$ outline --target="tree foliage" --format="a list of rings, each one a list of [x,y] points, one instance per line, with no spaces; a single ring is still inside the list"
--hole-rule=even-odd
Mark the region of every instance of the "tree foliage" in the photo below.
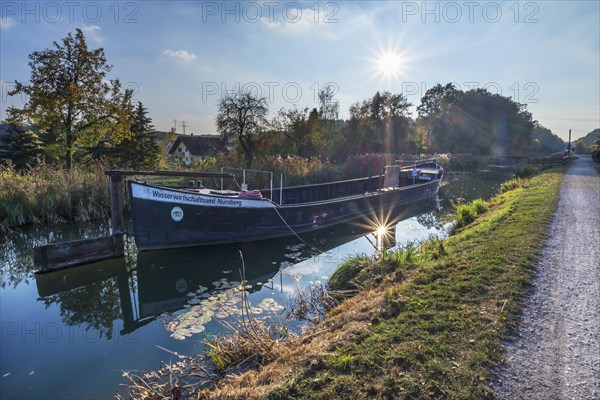
[[[598,128],[586,134],[587,135],[576,140],[572,143],[573,146],[576,150],[577,154],[590,154],[594,149],[594,144],[600,137],[600,129]]]
[[[28,124],[36,127],[44,135],[48,135],[48,145],[57,147],[51,151],[64,160],[66,169],[71,170],[73,163],[73,156],[80,146],[94,147],[109,131],[118,142],[129,135],[127,105],[131,96],[131,91],[122,89],[119,80],[107,80],[106,78],[112,67],[107,63],[103,48],[89,51],[83,32],[77,28],[75,35],[69,34],[59,43],[53,41],[53,48],[34,52],[29,55],[30,78],[28,83],[15,82],[15,89],[9,95],[24,94],[28,96],[28,101],[22,110],[12,109],[13,113],[18,113]]]
[[[217,124],[217,128],[226,143],[236,139],[245,157],[247,165],[253,165],[255,141],[258,138],[259,134],[265,130],[267,122],[266,115],[268,111],[268,107],[266,97],[255,96],[250,90],[241,90],[237,92],[227,93],[223,96],[218,105],[218,111],[216,120]]]
[[[592,145],[592,149],[591,156],[594,161],[600,163],[600,138],[598,139],[596,139]]]
[[[31,127],[25,127],[19,119],[14,113],[9,113],[6,123],[9,135],[6,147],[2,152],[3,154],[2,158],[10,161],[17,170],[22,170],[31,168],[40,162],[40,158],[43,150],[43,144],[38,135]]]
[[[511,154],[517,152],[528,151],[531,146],[531,134],[534,127],[532,116],[526,109],[525,105],[517,103],[508,98],[497,94],[493,94],[484,89],[474,89],[466,92],[459,90],[452,84],[442,85],[438,84],[426,92],[417,109],[418,113],[417,125],[427,132],[431,151],[438,152],[469,153],[487,155]]]
[[[131,136],[125,139],[120,143],[115,146],[116,157],[120,167],[136,170],[152,170],[157,168],[160,160],[160,149],[156,140],[154,140],[152,132],[153,131],[152,120],[148,115],[148,112],[141,102],[138,102],[138,106],[132,111],[130,116],[131,122]]]
[[[531,134],[530,152],[537,155],[549,155],[553,153],[562,152],[566,149],[566,143],[561,138],[554,134],[548,129],[539,124],[540,123],[534,120],[534,127]]]
[[[393,94],[387,91],[381,93],[377,91],[373,97],[354,104],[349,108],[350,118],[344,131],[345,147],[342,151],[348,155],[373,152],[382,153],[398,153],[410,141],[409,110],[411,105],[403,94]]]
[[[283,145],[281,153],[289,155],[297,155],[301,157],[308,157],[321,156],[325,153],[329,144],[324,136],[321,123],[316,107],[311,110],[307,107],[303,109],[299,109],[295,107],[287,110],[281,109],[273,120],[271,124],[274,130],[273,134],[279,135],[283,135]]]

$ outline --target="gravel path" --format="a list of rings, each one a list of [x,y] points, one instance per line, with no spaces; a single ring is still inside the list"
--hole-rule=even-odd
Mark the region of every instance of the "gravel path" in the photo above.
[[[580,158],[568,169],[561,187],[559,204],[551,226],[550,238],[542,254],[537,275],[533,282],[533,288],[519,321],[519,328],[515,340],[505,344],[504,364],[500,366],[492,385],[498,399],[600,399],[600,176],[589,159]]]

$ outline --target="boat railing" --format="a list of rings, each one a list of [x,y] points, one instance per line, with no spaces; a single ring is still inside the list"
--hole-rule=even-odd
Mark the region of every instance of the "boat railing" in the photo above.
[[[436,158],[427,158],[429,159],[406,160],[405,159],[395,160],[396,164],[401,166],[401,168],[417,168],[427,166],[431,166],[438,172],[441,168]]]
[[[272,171],[268,171],[251,169],[246,168],[226,167],[221,167],[221,173],[225,173],[225,170],[236,171],[240,171],[242,174],[242,179],[241,190],[244,191],[248,190],[247,173],[249,172],[268,175],[269,177],[269,182],[270,200],[273,201],[273,177],[274,175]],[[283,174],[281,174],[280,187],[283,185]],[[224,182],[221,178],[221,191],[224,187]],[[281,198],[280,201],[281,204]]]

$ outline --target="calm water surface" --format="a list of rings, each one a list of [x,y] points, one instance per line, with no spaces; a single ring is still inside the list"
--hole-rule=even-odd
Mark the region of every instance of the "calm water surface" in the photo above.
[[[239,282],[243,256],[250,301],[258,318],[275,318],[283,312],[298,291],[312,284],[324,283],[344,259],[355,254],[374,254],[372,229],[350,224],[316,234],[303,235],[301,241],[294,237],[271,241],[170,251],[136,252],[132,246],[125,257],[40,275],[35,275],[32,259],[32,247],[47,243],[108,235],[109,227],[105,222],[19,231],[0,238],[0,316],[1,320],[0,397],[4,399],[97,399],[112,398],[124,381],[121,375],[123,370],[155,369],[173,356],[160,347],[188,355],[203,351],[202,341],[228,333],[222,322],[234,321],[239,302]],[[399,244],[445,234],[443,215],[450,210],[449,200],[489,197],[498,187],[497,181],[451,183],[442,188],[438,200],[404,212],[396,228],[395,241]]]

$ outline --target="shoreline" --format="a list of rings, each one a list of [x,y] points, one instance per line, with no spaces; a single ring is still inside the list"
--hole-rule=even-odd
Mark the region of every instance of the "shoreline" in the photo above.
[[[417,249],[401,249],[356,270],[364,279],[355,294],[329,310],[324,320],[306,333],[288,342],[274,344],[277,357],[242,373],[224,370],[221,380],[192,396],[204,398],[455,398],[492,399],[494,395],[489,383],[495,367],[502,359],[502,340],[508,339],[516,328],[517,317],[536,269],[536,263],[548,237],[547,233],[557,205],[562,177],[568,167],[558,167],[546,171],[489,200],[483,213],[474,221],[443,241],[431,240]]]

